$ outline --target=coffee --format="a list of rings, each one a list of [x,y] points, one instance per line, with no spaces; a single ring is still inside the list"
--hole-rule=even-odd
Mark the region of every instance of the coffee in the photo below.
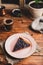
[[[7,31],[11,30],[12,29],[12,25],[13,23],[12,19],[4,19],[4,23],[3,21],[4,25],[4,29]]]
[[[9,19],[10,20],[6,20],[6,23],[9,23],[13,21]]]

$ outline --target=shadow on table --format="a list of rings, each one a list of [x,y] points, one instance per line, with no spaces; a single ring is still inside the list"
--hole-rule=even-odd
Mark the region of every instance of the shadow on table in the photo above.
[[[5,32],[6,32],[6,31],[3,25],[0,25],[0,33]]]
[[[28,26],[28,29],[32,31],[32,32],[39,33],[41,32],[34,30],[33,30],[31,26]]]

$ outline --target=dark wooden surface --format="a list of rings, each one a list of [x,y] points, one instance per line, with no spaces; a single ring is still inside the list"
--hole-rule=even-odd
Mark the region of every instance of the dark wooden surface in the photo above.
[[[7,14],[8,15],[6,15],[2,17],[0,17],[0,42],[2,40],[6,40],[9,36],[13,34],[17,33],[21,32],[19,33],[24,32],[29,32],[30,34],[35,40],[40,47],[41,49],[41,51],[37,53],[35,53],[31,56],[27,58],[22,60],[16,64],[13,65],[43,65],[43,34],[41,34],[38,32],[36,32],[30,29],[30,27],[29,27],[32,22],[31,18],[30,20],[28,16],[28,18],[25,16],[20,17],[16,18],[18,17],[13,17]],[[8,32],[4,31],[1,27],[1,25],[3,22],[4,17],[5,18],[12,18],[14,23],[12,27],[12,28],[13,29]]]

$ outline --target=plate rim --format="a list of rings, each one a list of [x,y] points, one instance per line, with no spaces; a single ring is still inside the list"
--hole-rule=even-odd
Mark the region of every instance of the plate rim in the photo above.
[[[24,34],[22,33],[17,33],[15,34],[14,34],[8,37],[8,38],[5,43],[6,45],[7,40],[11,37],[17,34]],[[22,58],[25,58],[32,55],[35,51],[36,50],[36,46],[35,47],[33,52],[31,52],[33,53]],[[15,57],[9,54],[10,53],[6,50],[6,46],[5,45],[5,49],[7,53],[11,56],[15,58],[21,58],[19,57]],[[34,41],[36,43],[35,40],[32,38]],[[35,46],[36,45],[38,44],[35,44]]]

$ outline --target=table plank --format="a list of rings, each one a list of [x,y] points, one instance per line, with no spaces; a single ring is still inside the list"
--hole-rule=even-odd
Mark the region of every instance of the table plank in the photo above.
[[[32,56],[30,57],[29,57],[25,59],[24,59],[19,62],[13,65],[43,65],[43,58],[40,56]]]
[[[32,22],[32,20],[24,16],[19,18],[20,17],[16,18],[18,17],[13,17],[9,15],[5,15],[4,17],[0,17],[0,23],[2,19],[3,20],[6,16],[8,19],[8,17],[13,19],[14,24],[13,25],[12,30],[11,30],[8,32],[5,31],[0,29],[0,41],[4,41],[5,40],[10,36],[13,34],[17,33],[26,32],[30,33],[30,34],[35,40],[40,47],[41,49],[41,51],[37,53],[35,53],[31,56],[27,58],[22,60],[16,64],[13,65],[43,65],[43,34],[41,34],[38,32],[36,32],[30,29],[30,26]],[[3,24],[3,21],[2,22]]]

